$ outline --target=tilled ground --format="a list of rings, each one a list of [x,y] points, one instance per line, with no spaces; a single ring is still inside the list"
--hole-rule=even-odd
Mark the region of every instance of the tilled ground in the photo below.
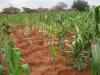
[[[80,73],[76,71],[71,67],[69,67],[65,66],[65,61],[66,63],[67,58],[64,57],[59,49],[57,49],[57,56],[55,60],[52,60],[51,56],[51,52],[49,47],[50,39],[47,37],[42,35],[42,32],[38,32],[38,30],[33,30],[32,27],[29,27],[29,31],[27,32],[26,31],[26,30],[24,31],[25,27],[26,26],[17,25],[19,26],[17,26],[14,28],[12,30],[11,36],[13,40],[16,47],[21,49],[22,55],[21,54],[21,59],[22,63],[26,63],[29,64],[29,65],[31,69],[31,75],[90,75],[90,71],[85,71]],[[57,38],[56,37],[55,42],[57,42]],[[56,46],[58,44],[55,44],[55,48]],[[26,33],[22,33],[25,32],[26,32]]]

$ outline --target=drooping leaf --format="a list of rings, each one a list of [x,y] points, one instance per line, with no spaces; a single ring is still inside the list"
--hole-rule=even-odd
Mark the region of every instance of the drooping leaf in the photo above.
[[[28,65],[27,64],[23,64],[22,66],[21,64],[22,69],[26,75],[30,75],[30,70]]]

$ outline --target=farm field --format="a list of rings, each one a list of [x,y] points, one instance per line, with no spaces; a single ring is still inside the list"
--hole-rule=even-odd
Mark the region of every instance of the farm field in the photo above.
[[[9,75],[7,74],[13,75],[15,74],[20,75],[20,73],[18,74],[18,72],[27,73],[25,74],[28,75],[91,75],[91,64],[92,58],[91,53],[92,55],[91,46],[91,40],[94,41],[96,36],[95,30],[95,26],[96,24],[94,19],[94,15],[89,12],[90,11],[86,12],[53,12],[29,13],[9,14],[0,14],[0,31],[1,29],[0,36],[1,49],[0,52],[0,75]],[[21,67],[25,70],[22,72],[22,70],[21,71],[19,67]]]

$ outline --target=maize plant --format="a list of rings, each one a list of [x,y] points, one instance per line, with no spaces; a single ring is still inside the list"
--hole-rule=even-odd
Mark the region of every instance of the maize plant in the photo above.
[[[99,55],[100,51],[100,6],[98,6],[94,9],[95,13],[95,19],[96,23],[95,27],[96,35],[95,34],[96,38],[96,41],[93,42],[92,47],[92,58],[93,56],[92,61],[92,65],[91,63],[92,67],[92,75],[100,75],[100,53]]]
[[[58,18],[56,22],[59,27],[58,38],[58,46],[62,51],[63,52],[66,50],[64,46],[64,42],[66,34],[67,30],[66,32],[66,26],[65,28],[66,24],[65,26],[64,23],[65,18],[63,13],[62,12],[59,16],[58,14]]]
[[[2,52],[3,56],[3,58],[2,62],[0,66],[0,71],[2,71],[6,69],[7,74],[6,72],[6,74],[11,75],[23,75],[21,74],[26,73],[26,75],[30,75],[30,73],[29,66],[26,64],[21,64],[20,59],[21,57],[20,56],[21,54],[18,48],[15,47],[13,41],[11,40],[10,33],[10,26],[6,23],[8,22],[3,21],[0,25],[0,38],[1,42],[0,40],[1,45],[0,52]],[[0,75],[4,74],[2,73],[4,72],[0,72],[1,74]]]
[[[91,55],[91,49],[90,51],[91,47],[91,42],[92,38],[94,35],[94,26],[90,24],[92,23],[89,22],[91,20],[92,21],[91,17],[90,19],[91,12],[91,10],[88,15],[83,19],[85,20],[81,19],[83,20],[81,21],[82,20],[78,21],[75,22],[73,27],[74,27],[73,37],[72,41],[73,40],[71,44],[72,45],[69,45],[72,51],[72,56],[74,60],[74,65],[76,69],[77,67],[78,71],[82,71],[86,69],[88,67],[86,66],[90,66],[89,65],[90,60],[89,62]],[[78,19],[81,17],[79,16],[74,19]],[[88,21],[88,22],[88,26],[86,22]],[[84,28],[83,26],[84,23]],[[89,26],[90,25],[92,26]]]

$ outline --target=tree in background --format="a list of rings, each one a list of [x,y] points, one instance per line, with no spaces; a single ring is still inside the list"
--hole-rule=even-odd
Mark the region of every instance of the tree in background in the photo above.
[[[60,2],[52,8],[55,10],[63,10],[67,8],[67,4],[63,2]]]
[[[6,8],[4,8],[2,13],[10,14],[19,13],[20,11],[21,10],[15,7],[11,7],[13,6]]]
[[[30,13],[33,11],[31,8],[23,7],[23,12]]]
[[[23,7],[23,12],[27,13],[38,12],[38,10],[36,9],[26,8],[28,7]]]
[[[39,7],[37,10],[40,12],[46,12],[50,10],[47,8]]]
[[[73,2],[72,8],[80,11],[84,11],[88,9],[89,9],[89,7],[88,2],[87,2],[83,0],[77,0]]]

